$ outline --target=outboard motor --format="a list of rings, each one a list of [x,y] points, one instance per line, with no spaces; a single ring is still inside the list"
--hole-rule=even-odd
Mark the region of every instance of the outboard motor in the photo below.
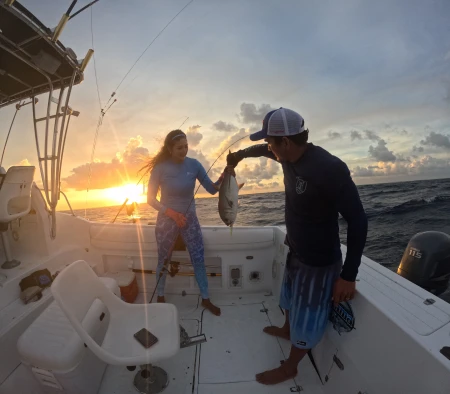
[[[401,276],[434,294],[439,295],[447,289],[450,277],[450,236],[442,232],[432,231],[419,233],[412,237],[404,253],[397,272]]]

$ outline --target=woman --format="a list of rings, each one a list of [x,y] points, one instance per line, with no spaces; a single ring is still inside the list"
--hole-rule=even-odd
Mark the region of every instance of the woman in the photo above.
[[[196,214],[194,198],[195,181],[199,180],[202,186],[212,195],[216,194],[219,189],[220,179],[215,183],[211,181],[202,165],[195,159],[187,157],[188,145],[186,134],[180,130],[173,130],[165,138],[164,145],[155,157],[151,159],[147,167],[151,173],[148,190],[148,202],[158,213],[155,232],[158,248],[158,254],[157,279],[166,259],[170,260],[174,244],[178,234],[181,235],[188,250],[202,298],[202,306],[218,316],[221,312],[219,308],[212,304],[208,295],[208,285],[204,260],[204,245],[200,225]],[[157,302],[165,302],[164,295],[164,289],[167,272],[166,269],[157,286]],[[161,190],[160,202],[155,198],[159,189]]]

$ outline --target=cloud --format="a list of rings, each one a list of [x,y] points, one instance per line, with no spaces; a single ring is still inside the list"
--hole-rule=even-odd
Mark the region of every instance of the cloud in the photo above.
[[[362,140],[363,138],[360,132],[353,130],[352,130],[350,134],[351,140],[353,141],[358,140]]]
[[[397,154],[396,159],[397,161],[402,162],[411,162],[411,160],[409,156],[406,156],[406,157],[402,154]]]
[[[214,152],[213,156],[218,156],[223,153],[226,148],[234,142],[240,139],[242,139],[242,140],[234,144],[230,149],[233,151],[237,150],[241,144],[243,139],[246,139],[243,137],[248,137],[249,133],[245,128],[241,128],[238,132],[228,137],[220,143],[220,145],[218,149]]]
[[[188,141],[189,145],[194,147],[198,145],[204,136],[198,131],[201,127],[200,125],[196,125],[194,126],[190,126],[187,131],[186,134],[188,138]]]
[[[242,167],[237,167],[236,171],[238,176],[243,178],[248,186],[253,184],[260,185],[262,180],[270,180],[280,172],[280,166],[278,162],[264,157],[259,158],[259,164],[251,165],[246,164]]]
[[[360,131],[354,130],[353,129],[350,133],[350,137],[352,141],[365,139],[376,142],[376,141],[380,141],[381,139],[374,131],[368,130],[363,130],[364,136]],[[390,127],[392,126],[388,125],[385,127],[392,128]]]
[[[364,130],[365,136],[365,138],[370,140],[373,141],[379,141],[381,138],[374,132],[370,130]]]
[[[378,144],[376,147],[370,146],[369,149],[369,154],[370,156],[378,161],[385,162],[395,162],[396,158],[392,151],[389,151],[386,146],[387,145],[385,141],[384,140],[380,140],[379,139]]]
[[[450,137],[446,135],[434,132],[432,132],[427,136],[426,136],[425,140],[422,140],[421,143],[422,145],[426,145],[440,147],[447,149],[450,149]]]
[[[89,189],[103,189],[113,187],[120,186],[124,183],[129,183],[137,182],[142,175],[139,171],[146,163],[149,157],[149,153],[148,149],[142,146],[142,137],[138,136],[135,138],[130,138],[123,152],[118,152],[114,158],[109,162],[95,161],[90,165],[86,163],[72,169],[70,175],[63,179],[65,189],[86,190],[88,184],[89,172],[91,173]]]
[[[367,167],[362,167],[358,166],[354,168],[353,168],[351,172],[353,177],[364,177],[375,176],[376,174],[374,169],[379,167],[377,165],[375,168],[371,166]]]
[[[240,112],[239,117],[241,122],[247,124],[257,123],[261,124],[265,115],[274,109],[268,104],[262,104],[258,109],[255,104],[251,103],[242,103],[240,107]]]
[[[210,161],[207,158],[202,152],[203,151],[193,149],[189,149],[188,156],[188,157],[196,159],[200,162],[206,171],[208,171],[211,165]],[[209,171],[208,175],[213,181],[217,180],[212,178],[217,177],[220,175],[223,169],[224,168],[219,168],[215,166]]]
[[[25,158],[25,159],[22,160],[16,164],[13,165],[15,166],[32,166],[32,165],[29,161],[29,160]]]
[[[227,123],[223,121],[219,121],[213,124],[213,128],[218,131],[231,132],[238,130],[238,127],[230,123]]]
[[[408,135],[408,131],[405,129],[403,129],[398,132],[402,135]]]
[[[328,134],[329,139],[338,139],[342,137],[342,135],[340,133],[336,132],[329,131]]]
[[[437,158],[427,155],[408,161],[392,163],[387,163],[381,162],[376,166],[362,167],[358,166],[352,169],[352,176],[357,177],[382,176],[393,175],[446,175],[450,170],[450,158],[445,159]]]
[[[424,152],[424,148],[422,147],[418,147],[414,145],[412,149],[412,152],[422,153]]]

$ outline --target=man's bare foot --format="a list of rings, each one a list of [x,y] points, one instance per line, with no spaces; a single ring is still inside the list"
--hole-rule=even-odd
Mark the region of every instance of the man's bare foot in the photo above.
[[[256,375],[256,379],[259,383],[267,385],[271,385],[278,384],[287,380],[292,379],[297,375],[297,368],[293,367],[286,362],[278,368],[263,372]]]
[[[282,338],[289,340],[290,340],[290,330],[283,327],[269,326],[268,326],[263,329],[263,332],[267,333],[267,334]]]
[[[157,296],[157,303],[165,303],[165,297],[163,296]]]
[[[208,299],[203,299],[201,304],[204,308],[208,310],[213,314],[217,316],[220,316],[221,314],[221,309],[212,304],[210,300]]]

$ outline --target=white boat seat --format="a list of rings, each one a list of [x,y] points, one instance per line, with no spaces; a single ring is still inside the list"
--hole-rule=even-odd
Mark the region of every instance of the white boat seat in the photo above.
[[[82,260],[74,262],[60,272],[53,282],[51,289],[55,299],[70,321],[75,330],[93,353],[107,364],[127,366],[145,365],[174,356],[180,350],[180,333],[178,312],[176,307],[171,304],[129,304],[115,296],[107,289],[88,264]],[[97,299],[101,300],[106,306],[110,314],[110,319],[105,337],[101,345],[97,344],[83,325],[83,319],[90,307]],[[144,327],[158,338],[158,342],[148,349],[143,346],[134,338],[134,334]]]
[[[29,213],[31,206],[31,188],[35,171],[35,166],[11,166],[4,176],[0,188],[0,223],[8,223]]]
[[[80,363],[84,356],[86,349],[82,340],[73,328],[70,322],[55,300],[53,301],[25,331],[18,340],[17,345],[18,351],[23,362],[32,366],[49,371],[67,371],[71,370]],[[108,312],[104,304],[97,300],[91,306],[83,321],[83,325],[86,329],[96,340],[101,342],[106,331],[100,327],[100,316],[105,312],[105,319]],[[100,278],[107,288],[118,297],[120,297],[120,291],[116,281],[110,278]]]
[[[13,259],[11,253],[6,233],[8,229],[8,224],[12,221],[28,214],[31,208],[31,189],[35,170],[35,166],[13,166],[3,175],[5,169],[1,168],[0,199],[0,227],[3,249],[6,256],[6,260],[0,268],[9,269],[19,266],[20,261]]]

